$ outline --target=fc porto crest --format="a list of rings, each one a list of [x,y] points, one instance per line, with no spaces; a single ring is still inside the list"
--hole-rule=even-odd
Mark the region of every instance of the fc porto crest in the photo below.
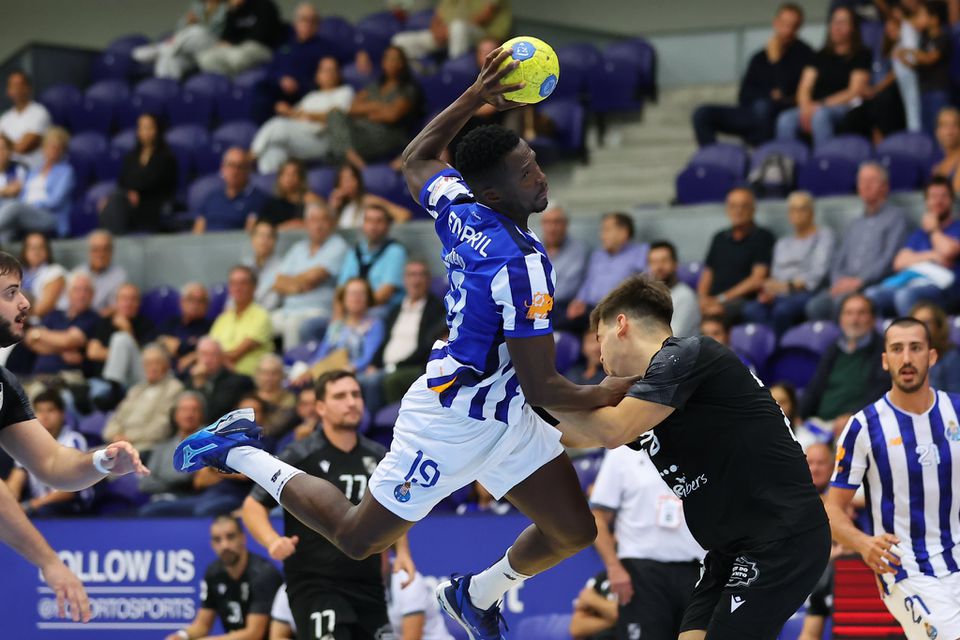
[[[395,487],[394,494],[395,498],[398,502],[405,503],[409,501],[411,497],[410,488],[411,490],[411,482],[404,482],[399,484]]]
[[[945,436],[950,440],[954,442],[960,442],[960,426],[956,421],[950,420],[945,427]],[[0,388],[0,402],[2,402],[2,388]]]

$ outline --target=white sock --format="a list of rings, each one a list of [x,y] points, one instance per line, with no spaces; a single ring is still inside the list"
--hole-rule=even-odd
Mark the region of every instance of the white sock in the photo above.
[[[226,462],[229,467],[245,475],[265,490],[279,503],[282,490],[288,481],[295,476],[304,472],[258,448],[247,446],[239,446],[229,451],[226,458]]]
[[[522,583],[531,576],[524,575],[511,568],[508,558],[509,548],[502,558],[488,569],[472,577],[468,590],[468,594],[473,605],[482,610],[488,609],[500,600],[508,590]]]

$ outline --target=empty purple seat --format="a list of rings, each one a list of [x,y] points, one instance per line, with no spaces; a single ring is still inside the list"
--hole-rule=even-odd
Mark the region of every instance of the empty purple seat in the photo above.
[[[603,452],[598,453],[590,453],[586,455],[575,458],[572,463],[579,480],[581,488],[585,490],[593,484],[597,476],[603,460]]]
[[[367,52],[372,60],[381,60],[384,52],[390,45],[392,38],[376,32],[356,30],[352,43],[337,43],[341,48],[342,52],[337,58],[351,60],[355,59],[357,52],[362,51]],[[352,45],[352,50],[348,51],[343,51],[347,45]]]
[[[810,349],[799,347],[780,348],[769,360],[766,369],[767,373],[766,378],[772,382],[787,381],[791,383],[799,390],[804,389],[816,371],[821,355]]]
[[[362,174],[364,185],[368,192],[398,203],[406,203],[408,199],[406,195],[406,186],[399,173],[389,166],[390,165],[370,165],[363,169]]]
[[[602,62],[603,54],[594,44],[586,42],[574,43],[564,45],[555,49],[557,56],[562,66],[567,65],[577,65],[588,71],[592,70],[599,66]]]
[[[187,193],[187,202],[188,210],[192,213],[196,213],[200,211],[201,207],[209,194],[218,189],[222,189],[223,185],[222,180],[218,174],[212,174],[196,179],[190,186]]]
[[[310,362],[319,345],[318,341],[309,341],[291,348],[284,352],[283,356],[284,364],[291,365],[297,362]]]
[[[871,158],[872,150],[870,142],[861,136],[855,135],[840,135],[823,142],[814,149],[814,158],[827,157],[848,159],[857,165]]]
[[[834,323],[823,321],[807,321],[788,330],[780,337],[780,348],[805,348],[822,355],[829,347],[835,344],[840,335],[840,330]]]
[[[216,319],[224,309],[227,301],[228,295],[227,287],[225,283],[221,283],[210,287],[210,302],[207,315],[207,318],[212,321]]]
[[[813,159],[799,170],[797,179],[798,187],[809,191],[816,196],[842,195],[854,193],[858,168],[856,163],[846,158],[819,157]]]
[[[257,131],[257,126],[254,122],[247,120],[239,120],[224,124],[219,127],[213,132],[212,138],[212,142],[221,144],[224,150],[230,147],[237,146],[244,149],[248,149]]]
[[[588,78],[591,110],[598,113],[621,112],[632,112],[641,110],[643,103],[641,97],[639,74],[639,68],[633,63],[622,59],[608,58],[604,56],[600,64],[594,67]]]
[[[950,342],[954,345],[960,345],[960,316],[954,316],[949,319],[949,330]]]
[[[231,82],[228,77],[220,74],[210,73],[199,73],[192,76],[183,83],[183,91],[188,91],[195,94],[204,95],[212,98],[225,93],[229,91],[231,87]]]
[[[656,98],[656,51],[650,43],[642,38],[632,38],[608,44],[604,51],[604,56],[609,59],[618,59],[636,65],[639,71],[639,81],[644,94]]]
[[[356,26],[355,30],[375,34],[389,39],[401,29],[402,25],[399,19],[390,11],[382,11],[376,13],[370,14],[361,19]]]
[[[179,291],[173,287],[161,286],[148,291],[143,295],[141,303],[141,312],[152,321],[154,325],[159,326],[178,315],[180,298]]]
[[[149,495],[141,492],[139,488],[138,479],[135,474],[129,474],[113,478],[106,482],[102,482],[97,485],[97,492],[92,511],[100,515],[121,514],[132,511],[149,502]]]
[[[709,166],[689,166],[677,176],[676,183],[677,201],[682,204],[692,204],[724,201],[728,192],[738,183],[738,177],[728,170],[708,165]]]
[[[95,175],[96,165],[100,157],[106,153],[109,145],[106,137],[99,133],[87,131],[76,135],[70,139],[68,147],[68,155],[71,164],[74,168],[77,185],[86,185],[94,179]]]
[[[212,121],[214,112],[214,101],[212,97],[207,95],[184,90],[168,103],[166,114],[168,123],[173,126],[187,124],[195,124],[207,128]]]
[[[702,274],[704,265],[700,262],[679,263],[677,270],[677,276],[680,281],[685,283],[695,290]]]
[[[165,139],[171,150],[177,158],[178,168],[178,179],[180,185],[186,185],[191,175],[196,171],[202,174],[215,171],[217,167],[204,167],[200,171],[197,157],[208,149],[210,142],[210,137],[206,129],[199,125],[193,124],[187,124],[173,127],[166,132]]]
[[[465,73],[476,77],[479,72],[474,52],[471,51],[456,58],[449,59],[443,63],[441,70],[459,73]]]
[[[749,361],[762,370],[770,357],[776,349],[776,335],[771,328],[762,324],[749,323],[733,327],[730,332],[730,347],[736,352],[746,357]]]
[[[114,181],[102,181],[87,188],[79,204],[71,211],[70,230],[72,237],[80,237],[99,227],[99,205],[102,200],[108,197],[115,191],[117,186]]]
[[[595,66],[599,65],[600,55],[599,51],[594,48],[585,50],[584,47],[592,47],[592,45],[574,45],[561,47],[556,49],[557,57],[561,67],[561,77],[552,95],[554,99],[567,97],[580,98],[586,94],[588,89],[588,79]]]
[[[269,72],[266,66],[261,66],[250,69],[239,74],[233,78],[233,86],[242,88],[250,91],[254,91],[260,87],[269,77]]]
[[[228,90],[215,95],[214,100],[216,117],[222,122],[227,122],[239,120],[245,120],[251,118],[253,114],[253,99],[250,91],[242,87],[235,86],[231,86]]]
[[[49,87],[40,94],[39,100],[48,110],[54,123],[63,126],[67,125],[70,112],[82,102],[83,94],[75,85],[67,83],[61,83]]]
[[[754,149],[751,158],[750,167],[751,171],[759,168],[767,158],[773,154],[780,154],[790,158],[794,161],[796,168],[805,165],[808,161],[810,157],[810,152],[808,147],[799,141],[791,140],[774,140]]]
[[[876,160],[888,171],[890,191],[912,191],[921,186],[930,166],[917,157],[902,154],[898,152],[884,152],[878,154]]]
[[[114,112],[114,106],[89,98],[84,98],[81,102],[73,107],[70,112],[68,118],[70,130],[75,133],[86,132],[95,132],[105,135],[109,133],[112,127]]]
[[[92,99],[107,104],[114,105],[130,100],[131,92],[128,84],[122,80],[114,79],[106,79],[97,82],[89,86],[84,93],[85,98]]]
[[[744,147],[736,144],[724,143],[716,143],[698,149],[689,161],[687,166],[711,166],[725,169],[738,177],[743,177],[747,164],[747,153]]]
[[[107,150],[95,159],[94,174],[97,181],[104,181],[108,180],[112,181],[117,180],[122,169],[123,160],[127,153],[110,145]]]
[[[431,112],[445,108],[461,95],[465,89],[471,85],[476,79],[476,74],[462,70],[454,69],[452,70],[444,70],[437,74],[418,77],[425,100],[425,107],[427,112]]]
[[[112,137],[110,142],[111,148],[117,149],[123,152],[128,152],[134,149],[137,143],[136,132],[134,129],[128,129],[118,133]]]
[[[558,331],[554,333],[556,358],[556,368],[559,373],[564,374],[576,363],[580,356],[581,348],[581,341],[576,335],[566,332]]]
[[[386,406],[377,411],[373,419],[373,427],[380,429],[393,429],[398,419],[401,403],[397,402]]]
[[[560,150],[567,152],[577,152],[583,148],[584,140],[584,131],[586,115],[584,107],[578,102],[570,99],[564,100],[554,100],[546,101],[537,107],[538,111],[550,119],[555,126],[554,135],[550,138],[537,138],[531,144],[540,153],[540,147],[548,146],[547,143],[555,143]]]
[[[133,75],[136,69],[135,63],[127,52],[117,52],[106,51],[96,58],[91,68],[91,80],[96,81],[107,79],[116,79],[129,80]]]
[[[133,95],[140,98],[144,111],[148,111],[164,118],[169,110],[169,106],[181,92],[179,84],[174,80],[167,78],[149,78],[142,81],[134,88]]]
[[[435,11],[431,8],[412,13],[407,18],[402,28],[405,31],[424,30],[429,29]]]
[[[351,23],[342,17],[333,15],[325,15],[322,20],[318,31],[319,35],[333,42],[353,42],[355,33],[355,29]]]
[[[331,167],[319,167],[307,171],[307,184],[310,191],[326,198],[334,188],[336,180],[336,170]]]
[[[903,131],[892,134],[879,143],[876,148],[876,153],[896,153],[902,155],[911,156],[928,162],[936,153],[936,147],[934,142],[926,133]]]
[[[129,54],[137,47],[150,43],[150,39],[146,36],[142,34],[131,34],[119,37],[113,40],[107,45],[106,50],[113,53],[122,54]]]

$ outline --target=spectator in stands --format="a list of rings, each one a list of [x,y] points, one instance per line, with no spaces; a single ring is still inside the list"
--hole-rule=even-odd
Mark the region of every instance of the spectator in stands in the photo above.
[[[21,252],[20,259],[23,269],[23,278],[21,284],[21,289],[31,302],[31,314],[41,318],[55,309],[60,297],[66,288],[67,271],[54,261],[50,242],[44,234],[32,231],[25,237]]]
[[[309,192],[303,166],[298,160],[288,160],[281,165],[274,187],[274,193],[268,196],[257,215],[257,219],[247,218],[247,231],[251,233],[257,221],[265,221],[281,230],[299,230],[304,228],[303,215],[304,206],[307,201],[320,201],[319,197]]]
[[[346,163],[338,169],[336,184],[329,197],[329,205],[336,214],[338,227],[342,229],[359,229],[362,225],[366,208],[371,205],[375,205],[385,208],[389,213],[394,222],[405,222],[412,216],[409,209],[391,202],[375,194],[366,192],[361,172],[357,167]]]
[[[332,110],[327,117],[327,130],[329,138],[329,158],[336,163],[348,162],[359,168],[364,168],[367,162],[384,158],[399,151],[410,140],[410,130],[420,115],[421,93],[412,75],[407,57],[400,48],[393,46],[387,48],[382,57],[380,78],[357,94],[348,112]]]
[[[617,212],[604,215],[600,227],[600,246],[591,253],[584,279],[575,297],[568,305],[566,315],[568,321],[580,321],[573,325],[578,333],[584,329],[588,319],[589,312],[604,296],[626,278],[646,269],[648,246],[644,243],[634,242],[635,230],[632,218],[626,213]]]
[[[755,224],[755,198],[749,188],[737,187],[729,192],[726,199],[726,211],[731,227],[715,234],[704,263],[703,271],[697,286],[702,315],[725,315],[731,323],[739,319],[746,304],[755,298],[768,277],[775,238],[770,231]]]
[[[368,282],[361,278],[352,278],[337,290],[337,302],[342,311],[342,316],[329,324],[323,340],[307,364],[310,369],[295,378],[296,385],[308,384],[326,371],[317,369],[317,365],[322,366],[339,351],[349,364],[347,369],[357,372],[365,371],[384,342],[385,332],[383,320],[371,312],[374,300],[373,292]],[[335,368],[342,368],[339,362]]]
[[[440,0],[435,9],[429,29],[400,32],[393,37],[392,43],[404,51],[408,58],[417,60],[444,50],[449,58],[455,58],[467,53],[482,37],[490,37],[502,43],[509,35],[512,22],[510,3],[506,0],[471,0],[464,2],[457,0]]]
[[[582,364],[576,364],[565,374],[573,383],[584,385],[599,384],[606,376],[600,357],[600,347],[595,332],[587,330],[582,337],[581,353],[584,359]]]
[[[273,288],[274,283],[282,260],[276,253],[276,246],[278,234],[276,226],[264,220],[258,220],[250,233],[250,250],[240,263],[251,269],[257,278],[257,286],[254,296],[254,301],[268,311],[275,311],[281,305],[281,297]]]
[[[126,389],[142,380],[143,373],[140,348],[152,334],[154,329],[153,323],[140,312],[141,295],[139,288],[127,282],[118,290],[114,313],[110,316],[100,318],[86,347],[87,376],[91,378],[100,378],[109,384],[105,386],[91,383],[91,397],[102,411],[113,409],[123,397]]]
[[[803,318],[805,306],[814,293],[824,281],[828,272],[834,248],[834,236],[830,229],[816,226],[815,219],[814,200],[810,192],[796,191],[787,198],[789,220],[794,231],[793,235],[779,238],[774,245],[770,276],[765,279],[756,300],[747,302],[743,310],[743,317],[750,322],[772,324],[778,336]]]
[[[178,375],[186,375],[196,360],[196,350],[199,339],[208,334],[212,324],[207,318],[209,303],[209,294],[205,286],[198,282],[191,282],[184,285],[180,291],[179,307],[180,311],[178,315],[169,319],[158,328],[156,332],[158,342],[163,345],[173,359],[174,372]]]
[[[334,232],[335,224],[332,214],[327,207],[318,203],[310,203],[305,210],[307,237],[293,245],[284,257],[273,285],[273,290],[284,297],[282,306],[272,314],[274,330],[283,337],[283,348],[288,349],[299,344],[301,340],[300,330],[304,322],[313,318],[329,319],[333,309],[336,278],[349,249],[346,242]]]
[[[884,348],[883,339],[875,329],[875,315],[872,303],[864,294],[855,293],[844,299],[840,309],[839,324],[841,335],[837,342],[824,353],[813,377],[807,385],[800,406],[800,415],[806,418],[817,418],[814,424],[822,425],[828,431],[839,434],[852,413],[878,399],[890,386],[889,376],[882,369],[881,356]]]
[[[221,39],[216,46],[207,48],[196,53],[196,61],[202,71],[234,76],[255,66],[269,61],[272,56],[272,50],[278,43],[282,35],[282,25],[277,7],[272,0],[229,0],[227,13]]]
[[[871,57],[869,50],[862,46],[858,22],[853,12],[845,7],[836,7],[831,14],[826,45],[815,56],[811,64],[804,69],[797,92],[798,106],[781,113],[777,120],[777,138],[783,140],[795,139],[802,133],[812,135],[814,144],[818,145],[833,137],[835,126],[849,110],[852,102],[863,95],[868,86],[870,77]]]
[[[27,166],[13,159],[13,144],[4,137],[0,135],[0,206],[13,201],[19,196],[27,175]]]
[[[41,148],[43,139],[47,131],[51,126],[51,118],[46,108],[41,104],[33,100],[33,89],[30,77],[23,70],[15,70],[7,77],[7,96],[11,103],[11,107],[0,116],[0,136],[6,139],[11,146],[15,159],[25,164],[32,169],[40,167],[44,160]]]
[[[197,363],[191,368],[189,381],[187,383],[188,388],[198,391],[205,402],[205,419],[209,422],[218,418],[234,408],[242,396],[254,389],[253,381],[247,376],[226,369],[226,362],[221,345],[213,337],[205,337],[199,341],[197,349]]]
[[[812,444],[804,450],[805,452],[813,484],[817,491],[822,495],[828,490],[834,469],[835,456],[831,446],[826,443],[818,442]]]
[[[960,352],[950,338],[950,321],[943,309],[932,302],[920,302],[910,311],[910,316],[924,323],[927,327],[931,336],[931,346],[937,351],[937,360],[931,367],[929,372],[931,386],[938,390],[954,393],[960,393]]]
[[[302,2],[295,7],[289,38],[277,48],[268,67],[268,88],[277,99],[292,103],[301,98],[309,89],[317,64],[336,44],[327,41],[319,35],[321,16],[311,2]]]
[[[118,188],[107,200],[100,213],[100,225],[118,236],[130,231],[156,233],[163,229],[163,216],[172,212],[176,193],[178,176],[176,159],[163,137],[163,131],[157,116],[147,113],[140,115],[137,121],[137,145],[125,156],[118,180]]]
[[[142,353],[143,381],[131,387],[107,422],[102,434],[103,439],[108,442],[127,440],[143,454],[170,436],[170,415],[177,398],[184,388],[182,383],[171,374],[171,364],[169,352],[159,343],[152,343],[145,346]]]
[[[218,342],[223,351],[222,356],[228,366],[238,373],[247,376],[252,376],[260,359],[273,351],[273,329],[269,312],[254,302],[254,295],[257,284],[256,277],[251,268],[238,264],[230,270],[227,284],[230,302],[214,322],[210,330],[210,336]]]
[[[811,423],[802,421],[799,414],[800,409],[797,391],[795,385],[788,381],[779,381],[769,387],[771,395],[780,407],[784,415],[788,420],[795,437],[805,452],[811,444],[818,442],[830,442],[833,438],[833,432],[824,430]]]
[[[814,295],[805,306],[807,318],[823,320],[833,319],[838,312],[840,304],[846,296],[878,282],[889,273],[896,252],[903,244],[909,229],[907,219],[901,210],[887,201],[889,182],[886,168],[875,162],[866,162],[860,167],[857,178],[857,191],[864,208],[864,215],[847,226],[832,260],[829,279],[830,287]]]
[[[235,230],[245,228],[251,219],[255,220],[266,199],[265,195],[250,182],[251,165],[249,155],[243,148],[231,147],[222,155],[221,174],[225,188],[212,191],[206,198],[194,223],[193,233],[200,234],[209,231]]]
[[[702,146],[715,144],[717,132],[741,136],[748,144],[757,145],[772,139],[778,113],[796,105],[796,92],[803,69],[812,64],[814,54],[810,46],[797,38],[804,17],[802,7],[792,3],[780,4],[773,21],[773,33],[767,41],[766,46],[752,56],[740,85],[737,106],[703,105],[697,108],[693,116],[693,124],[698,144]]]
[[[569,219],[564,208],[552,202],[540,217],[541,240],[556,274],[556,287],[554,293],[553,315],[555,328],[562,329],[566,326],[566,312],[569,305],[575,298],[584,278],[589,252],[585,245],[577,239],[570,237],[568,231]]]
[[[272,352],[261,358],[256,367],[254,374],[254,379],[257,397],[265,403],[265,411],[263,415],[258,415],[258,422],[264,429],[266,435],[275,437],[287,432],[296,419],[296,397],[284,387],[284,370],[282,358]]]
[[[692,336],[697,335],[700,322],[701,314],[697,295],[690,286],[678,279],[677,274],[678,263],[676,249],[673,244],[663,241],[651,243],[648,254],[647,269],[652,278],[664,283],[669,287],[673,304],[673,314],[671,322],[671,328],[674,335],[680,337]]]
[[[707,315],[702,317],[700,324],[699,331],[700,335],[711,338],[723,345],[729,347],[730,343],[729,337],[730,331],[730,325],[727,319],[721,315]]]
[[[422,373],[434,343],[446,330],[445,319],[446,313],[442,301],[430,292],[430,274],[428,266],[424,261],[415,259],[407,262],[403,272],[403,296],[400,304],[393,307],[384,321],[385,338],[372,360],[358,378],[362,389],[366,405],[373,414],[382,407],[398,401],[409,387]]]
[[[91,308],[94,292],[93,283],[88,275],[81,273],[71,274],[67,292],[68,307],[64,310],[54,310],[43,317],[41,326],[31,328],[27,330],[23,345],[37,356],[33,366],[33,374],[55,374],[65,370],[78,370],[84,367],[86,347],[100,320],[100,316]]]
[[[934,177],[926,186],[924,192],[926,209],[923,215],[921,226],[910,235],[905,244],[896,254],[893,261],[894,274],[864,291],[882,317],[908,315],[915,304],[921,301],[929,301],[945,307],[952,307],[960,297],[960,280],[960,265],[957,260],[960,255],[960,221],[953,216],[953,191],[949,181],[942,177]]]
[[[118,290],[127,280],[126,270],[121,265],[113,263],[113,239],[111,233],[106,230],[95,230],[87,236],[88,254],[88,262],[73,268],[72,274],[83,273],[92,279],[94,289],[93,308],[102,315],[111,315]],[[63,310],[67,307],[67,301],[62,298],[60,306]]]
[[[950,181],[955,193],[960,189],[960,141],[960,110],[951,105],[940,110],[937,118],[936,135],[942,160],[935,165],[932,174],[945,177]]]
[[[43,483],[41,479],[18,464],[5,482],[14,499],[19,501],[25,513],[31,517],[55,517],[81,514],[88,510],[93,498],[93,487],[74,492],[57,490]],[[44,390],[33,399],[33,406],[37,419],[56,441],[61,445],[81,451],[87,451],[87,442],[83,435],[65,424],[66,410],[65,403],[59,392],[52,390]]]
[[[326,129],[327,117],[334,111],[349,112],[354,99],[354,89],[348,84],[343,83],[338,62],[333,56],[326,56],[320,60],[316,67],[315,83],[317,88],[308,93],[294,105],[282,100],[277,102],[274,109],[276,115],[262,125],[252,143],[251,150],[256,159],[260,173],[276,172],[288,157],[303,161],[316,161],[325,158],[329,150],[329,141]]]
[[[392,219],[385,208],[375,205],[368,205],[365,210],[361,236],[352,251],[348,251],[338,276],[338,286],[344,286],[347,281],[354,278],[366,279],[373,291],[373,305],[380,308],[381,315],[385,315],[389,310],[403,299],[403,273],[404,265],[407,261],[407,250],[401,243],[389,237]]]
[[[143,63],[154,62],[154,76],[178,80],[196,67],[196,56],[202,51],[215,47],[223,34],[229,0],[193,0],[187,12],[180,19],[173,34],[164,40],[135,48],[132,52],[132,58]]]
[[[923,131],[929,135],[935,131],[936,118],[939,111],[950,103],[950,59],[952,47],[946,2],[940,0],[930,0],[918,4],[914,21],[920,33],[919,48],[915,50],[900,49],[895,53],[902,62],[916,69],[919,84],[920,98],[920,113]]]
[[[604,570],[588,580],[586,584],[577,597],[573,602],[573,611],[568,632],[574,640],[616,640],[616,627],[619,610],[617,596],[611,592],[606,570]]]
[[[7,245],[15,238],[18,232],[34,231],[65,236],[69,230],[69,220],[74,184],[74,170],[67,160],[67,149],[69,134],[62,127],[50,127],[43,136],[42,159],[28,174],[18,200],[10,202],[0,207],[0,244]]]
[[[300,440],[308,436],[313,433],[317,426],[319,421],[319,417],[316,411],[316,395],[313,386],[307,386],[300,391],[297,397],[296,411],[299,422],[293,429],[293,435],[295,440]]]

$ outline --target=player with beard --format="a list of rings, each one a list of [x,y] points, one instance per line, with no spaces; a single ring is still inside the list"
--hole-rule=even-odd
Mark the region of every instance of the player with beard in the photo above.
[[[637,275],[623,282],[600,302],[590,317],[600,343],[602,364],[610,376],[641,376],[618,405],[589,412],[556,412],[560,430],[577,446],[601,444],[611,449],[625,444],[648,453],[660,476],[683,502],[684,517],[695,540],[707,551],[703,573],[694,590],[680,625],[680,640],[775,640],[788,618],[799,608],[824,572],[830,553],[830,532],[824,508],[812,483],[806,460],[788,422],[771,395],[733,352],[706,336],[674,338],[671,331],[672,301],[666,285]]]
[[[74,492],[91,486],[111,474],[121,475],[133,472],[146,476],[149,472],[141,462],[138,452],[127,442],[115,442],[103,449],[87,452],[64,446],[57,442],[36,418],[29,400],[15,376],[0,366],[0,446],[25,469],[44,484],[59,490]],[[80,580],[68,569],[42,536],[30,522],[5,484],[0,482],[0,539],[40,569],[43,578],[56,595],[59,616],[68,615],[65,606],[69,603],[69,615],[75,621],[88,621],[91,616],[89,601]],[[22,267],[18,260],[8,253],[0,252],[0,347],[8,347],[22,340],[30,304],[21,289]]]
[[[929,369],[938,360],[926,325],[914,318],[898,318],[885,331],[883,366],[890,374],[893,386],[883,397],[853,416],[840,436],[833,479],[825,501],[834,538],[845,547],[857,551],[878,576],[883,602],[901,625],[909,640],[960,639],[960,500],[960,396],[931,388],[928,377]],[[867,530],[857,530],[846,510],[861,484],[866,492]]]
[[[282,575],[269,560],[248,551],[242,526],[237,518],[226,514],[214,518],[210,529],[211,545],[218,559],[207,567],[200,589],[200,609],[190,625],[168,636],[165,640],[191,640],[208,637],[218,615],[227,634],[224,638],[241,638],[245,640],[265,640],[269,626],[271,607],[275,596],[283,581]]]

